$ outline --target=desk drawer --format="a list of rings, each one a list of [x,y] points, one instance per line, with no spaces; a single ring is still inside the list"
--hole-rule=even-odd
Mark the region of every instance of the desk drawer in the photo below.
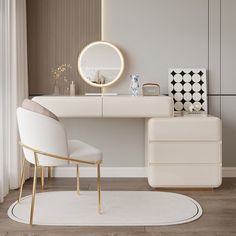
[[[84,96],[72,96],[74,97],[66,96],[41,96],[37,97],[34,97],[32,100],[40,104],[45,107],[51,111],[56,115],[59,117],[102,117],[102,98],[98,96],[94,97]]]
[[[151,97],[139,96],[135,97],[129,96],[103,96],[103,116],[106,117],[162,117],[173,117],[173,101],[171,97],[165,96],[149,96]]]

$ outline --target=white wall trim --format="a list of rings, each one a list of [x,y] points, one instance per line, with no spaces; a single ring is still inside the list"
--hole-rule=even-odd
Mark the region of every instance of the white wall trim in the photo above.
[[[104,177],[118,177],[123,178],[127,177],[132,178],[140,178],[147,177],[146,168],[144,167],[102,167],[101,173],[103,178]],[[67,167],[58,167],[54,168],[54,171],[53,176],[58,177],[75,177],[76,175],[76,171],[75,167],[71,166]],[[96,177],[96,168],[94,167],[81,167],[80,170],[80,176],[83,177]],[[223,175],[223,177],[227,178],[228,177],[236,177],[236,167],[223,167],[222,171]]]
[[[228,177],[236,177],[236,167],[223,167],[222,169],[222,173],[223,177],[227,178]]]
[[[144,177],[148,176],[146,174],[145,167],[101,167],[101,176],[104,177]],[[76,175],[76,171],[75,167],[57,167],[54,172],[54,176],[57,177],[75,177]],[[97,174],[96,167],[81,167],[80,170],[80,176],[83,177],[96,177]]]

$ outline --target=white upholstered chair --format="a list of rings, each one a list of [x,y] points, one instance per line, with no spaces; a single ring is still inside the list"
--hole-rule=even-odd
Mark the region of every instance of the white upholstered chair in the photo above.
[[[17,108],[17,116],[19,132],[25,158],[23,164],[19,197],[19,203],[21,198],[24,180],[25,159],[29,162],[34,165],[34,172],[32,196],[30,219],[29,223],[33,225],[33,219],[35,199],[37,176],[37,168],[42,167],[52,167],[71,164],[69,163],[75,163],[77,167],[77,192],[79,195],[79,164],[91,164],[97,166],[97,175],[98,205],[98,212],[101,213],[101,203],[100,170],[100,165],[102,161],[102,154],[100,150],[85,143],[78,140],[68,140],[64,128],[55,115],[40,105],[30,100],[25,100],[22,107]]]

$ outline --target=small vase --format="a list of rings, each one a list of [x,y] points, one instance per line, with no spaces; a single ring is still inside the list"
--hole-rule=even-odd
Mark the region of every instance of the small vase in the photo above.
[[[58,80],[55,80],[53,90],[53,95],[55,96],[59,96],[60,95],[60,91],[59,87]]]
[[[131,87],[132,96],[138,96],[139,81],[140,76],[138,75],[130,75],[131,80],[130,89]]]

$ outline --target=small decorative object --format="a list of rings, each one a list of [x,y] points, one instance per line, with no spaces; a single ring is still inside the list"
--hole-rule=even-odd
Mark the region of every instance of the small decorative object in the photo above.
[[[58,80],[54,80],[53,94],[54,96],[58,96],[60,93],[59,85],[59,81]]]
[[[106,79],[104,75],[100,73],[102,72],[98,71],[98,84],[105,84],[106,83]]]
[[[144,96],[159,96],[160,94],[160,88],[159,84],[155,83],[145,83],[145,85],[144,83],[142,87],[143,95]]]
[[[132,96],[138,96],[139,81],[140,77],[140,76],[136,74],[137,75],[130,75],[131,81],[130,87],[132,92]]]
[[[75,85],[73,80],[70,85],[70,96],[75,96]]]
[[[201,105],[197,103],[195,103],[194,105],[194,109],[197,113],[198,112],[201,110]]]
[[[53,95],[60,95],[60,93],[64,94],[65,95],[67,94],[69,89],[68,86],[64,86],[66,84],[68,84],[68,80],[66,76],[61,77],[63,73],[66,72],[67,69],[71,69],[73,67],[69,64],[63,64],[58,67],[59,68],[53,69],[52,68],[52,73],[54,82]],[[63,86],[59,86],[61,85],[59,84],[63,83]],[[63,91],[61,91],[62,89],[63,87]]]
[[[191,114],[194,110],[194,105],[192,104],[191,103],[188,109]]]
[[[202,113],[207,113],[207,86],[206,69],[186,69],[178,68],[176,69],[169,69],[168,73],[169,83],[169,96],[173,97],[174,103],[174,110],[177,112],[182,112],[184,111],[189,112]]]

